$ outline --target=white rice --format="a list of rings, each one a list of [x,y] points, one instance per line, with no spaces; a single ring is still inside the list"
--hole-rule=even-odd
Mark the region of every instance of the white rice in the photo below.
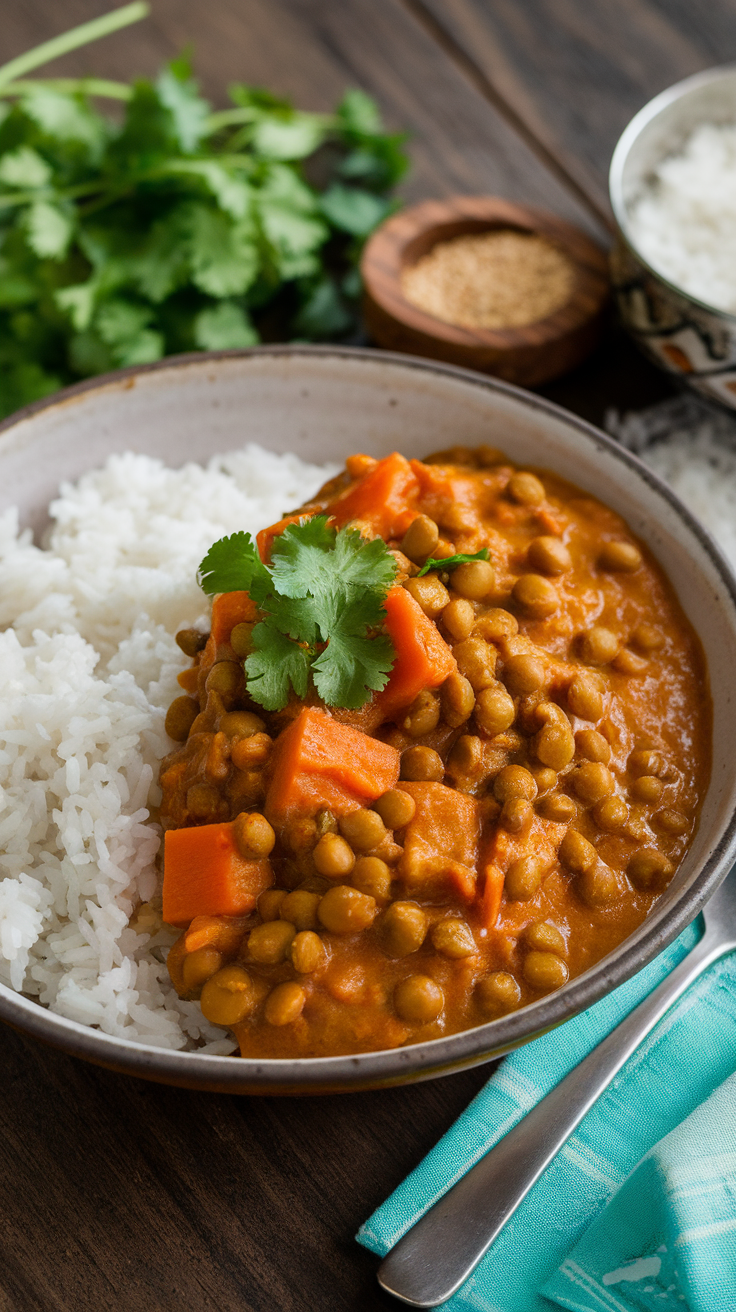
[[[680,151],[662,160],[629,208],[630,233],[635,245],[652,267],[674,284],[707,304],[732,313],[736,312],[736,124],[714,124],[704,123],[693,131]]]
[[[183,625],[207,626],[207,605],[194,577],[197,565],[213,540],[239,529],[255,532],[310,496],[337,468],[309,466],[294,455],[279,456],[253,447],[171,471],[159,461],[130,453],[112,457],[105,467],[63,487],[51,508],[52,525],[42,550],[34,546],[12,510],[0,516],[0,704],[0,981],[73,1020],[151,1045],[230,1053],[233,1039],[204,1020],[197,1003],[180,1001],[170,984],[164,958],[174,936],[141,906],[161,892],[156,860],[161,831],[147,819],[159,796],[156,780],[159,759],[172,748],[163,726],[167,706],[180,691],[175,677],[188,663],[172,636]]]
[[[736,571],[736,417],[712,407],[688,392],[644,410],[623,415],[611,410],[606,416],[605,427],[624,445],[635,452],[668,483],[692,512],[707,528],[719,545],[732,566]]]

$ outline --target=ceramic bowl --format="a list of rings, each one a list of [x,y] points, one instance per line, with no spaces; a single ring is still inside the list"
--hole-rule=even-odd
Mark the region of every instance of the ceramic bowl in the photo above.
[[[682,290],[656,271],[639,252],[631,232],[629,209],[647,177],[666,155],[677,152],[694,128],[703,122],[736,124],[736,65],[708,70],[677,83],[646,104],[627,126],[613,153],[609,177],[611,203],[618,226],[618,238],[611,255],[612,281],[621,316],[631,335],[654,362],[704,396],[736,410],[736,315],[713,308]]]
[[[363,350],[296,346],[176,358],[84,383],[22,412],[0,427],[0,506],[18,503],[23,522],[41,532],[59,483],[103,463],[110,454],[128,449],[156,456],[176,466],[256,440],[277,451],[293,450],[313,461],[342,460],[349,452],[364,451],[379,457],[398,447],[411,458],[460,442],[501,446],[518,463],[552,469],[612,506],[647,543],[675,585],[679,598],[706,651],[714,705],[714,749],[712,775],[695,839],[674,880],[643,925],[614,952],[558,992],[515,1013],[463,1033],[394,1050],[343,1057],[285,1060],[246,1060],[150,1047],[107,1035],[55,1015],[29,999],[0,986],[0,1018],[27,1033],[81,1057],[130,1074],[189,1087],[230,1092],[311,1093],[383,1086],[445,1074],[504,1053],[587,1007],[652,959],[695,916],[730,864],[736,847],[736,701],[733,675],[736,652],[736,583],[713,543],[666,487],[637,459],[594,428],[540,398],[478,374],[417,359]]]

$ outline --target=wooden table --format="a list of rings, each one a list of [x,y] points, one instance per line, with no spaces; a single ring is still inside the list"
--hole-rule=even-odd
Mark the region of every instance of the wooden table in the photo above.
[[[0,1038],[0,1312],[350,1312],[399,1306],[381,1295],[373,1277],[377,1263],[352,1240],[356,1227],[422,1157],[486,1081],[490,1067],[395,1091],[301,1100],[213,1096],[160,1087],[89,1067],[3,1029]],[[495,193],[555,210],[606,242],[611,221],[605,180],[612,147],[627,120],[653,94],[684,75],[736,58],[736,22],[730,0],[618,0],[350,0],[153,0],[151,19],[53,65],[55,75],[86,73],[124,79],[152,72],[192,40],[203,88],[216,104],[230,81],[252,82],[291,95],[304,108],[327,110],[351,84],[375,95],[390,126],[411,133],[412,174],[402,191],[407,199],[464,193]],[[547,395],[599,423],[607,406],[642,406],[668,394],[668,384],[613,329],[603,347],[579,372],[545,389]],[[0,61],[108,9],[103,0],[4,0]]]

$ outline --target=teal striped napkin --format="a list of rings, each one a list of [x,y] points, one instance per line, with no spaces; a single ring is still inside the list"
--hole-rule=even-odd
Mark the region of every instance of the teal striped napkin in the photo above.
[[[445,1306],[451,1312],[548,1312],[556,1305],[579,1312],[736,1312],[736,953],[711,968],[666,1015],[595,1106],[529,1194],[470,1279]],[[425,1211],[569,1071],[683,958],[702,932],[695,923],[646,968],[587,1011],[507,1057],[461,1117],[423,1161],[361,1228],[357,1241],[383,1256]]]

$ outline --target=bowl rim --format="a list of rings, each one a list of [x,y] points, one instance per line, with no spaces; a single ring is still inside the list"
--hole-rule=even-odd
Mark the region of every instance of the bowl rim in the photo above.
[[[0,984],[0,1018],[15,1028],[80,1057],[127,1074],[212,1091],[239,1093],[316,1093],[382,1086],[446,1074],[495,1058],[575,1016],[642,969],[688,926],[720,883],[736,853],[736,810],[689,886],[674,905],[644,921],[635,943],[630,935],[615,951],[566,985],[564,989],[508,1015],[458,1033],[399,1048],[338,1056],[258,1059],[176,1050],[112,1035],[53,1013],[31,998]],[[291,344],[184,354],[87,379],[19,410],[0,425],[0,438],[33,416],[62,407],[89,392],[102,392],[134,377],[200,365],[204,370],[219,361],[280,357],[337,358],[420,374],[440,374],[486,392],[498,393],[524,407],[570,426],[596,446],[601,447],[666,500],[696,538],[714,566],[736,612],[736,578],[714,540],[666,484],[636,456],[598,428],[543,397],[476,371],[419,357],[365,347]]]
[[[639,250],[630,233],[629,216],[623,194],[623,174],[630,151],[643,130],[671,105],[684,98],[701,87],[731,76],[736,79],[736,61],[704,70],[680,80],[665,89],[643,105],[625,127],[614,148],[609,169],[609,198],[620,238],[630,252],[649,275],[678,297],[701,310],[724,321],[736,333],[736,312],[725,311],[698,298],[671,281],[648,261]]]

